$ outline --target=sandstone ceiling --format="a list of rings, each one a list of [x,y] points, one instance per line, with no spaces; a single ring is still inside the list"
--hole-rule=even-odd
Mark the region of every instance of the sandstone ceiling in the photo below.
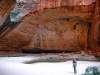
[[[94,2],[96,1],[94,0],[86,0],[88,1],[84,0],[41,0],[43,1],[39,0],[16,0],[16,3],[14,8],[11,12],[10,15],[11,21],[17,22],[18,21],[23,18],[23,17],[31,12],[39,11],[43,11],[44,9],[49,8],[50,9],[51,8],[55,8],[61,6],[67,6],[65,5],[69,6],[82,5],[90,5]]]

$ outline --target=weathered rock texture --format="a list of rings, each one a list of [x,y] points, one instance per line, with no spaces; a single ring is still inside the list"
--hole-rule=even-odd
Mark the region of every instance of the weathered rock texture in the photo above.
[[[100,57],[100,9],[99,11],[100,7],[100,0],[97,0],[95,11],[93,19],[93,21],[91,29],[91,33],[90,40],[91,40],[89,44],[90,44],[90,46],[94,51],[94,55],[95,53],[97,57],[99,55]]]
[[[2,24],[5,20],[7,17],[9,13],[10,15],[11,10],[14,8],[14,4],[16,4],[12,1],[14,0],[0,0],[0,25],[2,25]]]
[[[30,51],[37,52],[37,51],[41,52],[45,51],[50,52],[55,52],[72,51],[77,51],[85,49],[83,48],[87,48],[90,46],[91,49],[92,47],[88,44],[90,43],[92,39],[89,40],[89,39],[92,35],[91,33],[93,28],[90,28],[93,21],[93,17],[95,9],[95,4],[91,4],[92,2],[92,0],[91,0],[90,4],[92,5],[72,4],[70,4],[74,0],[67,0],[70,2],[68,6],[66,6],[67,4],[64,5],[65,2],[61,1],[61,4],[59,1],[61,0],[58,0],[58,3],[53,5],[58,6],[55,8],[51,7],[50,4],[50,2],[52,6],[52,0],[50,0],[46,6],[48,6],[47,10],[42,8],[45,8],[44,5],[40,5],[44,7],[38,7],[38,9],[42,9],[42,11],[43,12],[32,12],[26,16],[21,20],[20,24],[19,24],[4,37],[1,39],[0,40],[0,50],[10,50],[21,51],[19,50]],[[44,1],[40,4],[42,4],[46,1],[42,0]],[[49,7],[54,9],[48,9]],[[5,10],[9,10],[8,9],[7,7]],[[9,9],[10,12],[12,10],[10,9]],[[70,6],[72,5],[76,5],[74,6]],[[5,0],[3,1],[8,1],[6,0]],[[10,2],[12,2],[11,0]],[[89,3],[88,1],[87,3]],[[6,5],[5,6],[6,8]],[[94,37],[94,34],[93,35]]]

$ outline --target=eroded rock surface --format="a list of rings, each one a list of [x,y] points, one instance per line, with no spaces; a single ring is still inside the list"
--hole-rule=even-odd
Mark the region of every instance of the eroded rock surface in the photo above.
[[[61,51],[61,52],[66,51],[78,51],[83,49],[87,47],[88,45],[89,30],[90,31],[89,25],[92,21],[92,18],[94,14],[95,5],[91,5],[71,6],[60,6],[58,2],[57,4],[56,4],[57,6],[58,7],[49,9],[49,4],[47,9],[40,8],[42,9],[41,13],[40,10],[36,12],[31,12],[26,16],[22,19],[21,18],[21,22],[6,35],[1,39],[0,40],[0,50],[13,50],[20,51],[18,50],[33,51],[38,51],[39,49],[40,53],[42,51]],[[11,11],[11,9],[8,10]],[[78,5],[80,5],[79,3]],[[38,9],[40,9],[39,7]],[[5,18],[4,19],[5,21]]]

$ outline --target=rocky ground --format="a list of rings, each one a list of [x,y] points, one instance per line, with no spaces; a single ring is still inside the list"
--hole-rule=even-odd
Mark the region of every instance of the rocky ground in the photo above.
[[[84,51],[78,52],[66,53],[62,52],[64,53],[29,53],[15,52],[10,51],[8,52],[4,51],[0,51],[0,57],[15,57],[26,56],[30,56],[35,57],[39,59],[44,59],[42,60],[47,59],[51,59],[49,60],[54,59],[59,59],[72,60],[74,58],[78,59],[76,60],[89,61],[99,61],[100,60],[98,56],[98,58],[92,55],[93,54],[85,53]]]

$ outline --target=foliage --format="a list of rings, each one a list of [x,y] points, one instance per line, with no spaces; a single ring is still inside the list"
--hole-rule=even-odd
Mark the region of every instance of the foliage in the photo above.
[[[85,73],[81,75],[100,75],[100,65],[99,67],[97,66],[92,66],[94,67],[90,67],[86,68]]]

